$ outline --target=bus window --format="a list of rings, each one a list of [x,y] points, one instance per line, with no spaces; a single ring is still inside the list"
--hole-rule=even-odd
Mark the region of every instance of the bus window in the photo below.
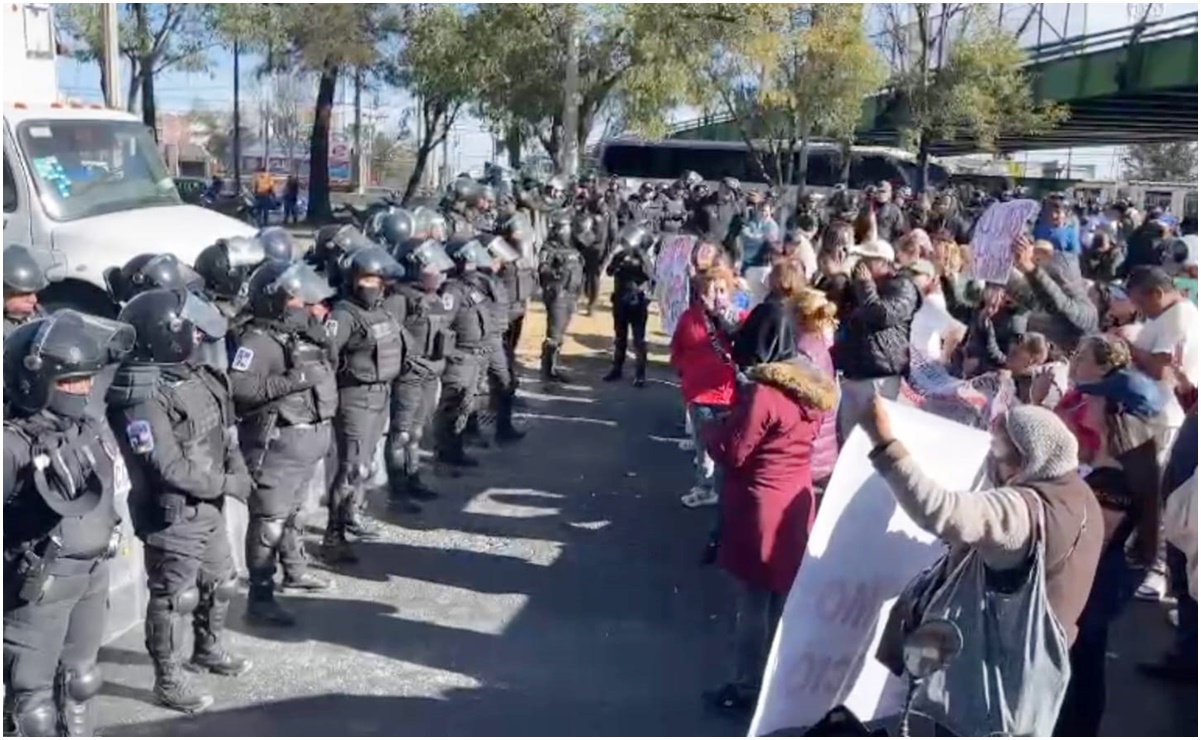
[[[841,172],[841,157],[839,152],[828,149],[810,150],[808,157],[808,169],[806,177],[807,185],[818,187],[833,187],[839,183]]]
[[[1155,191],[1147,190],[1144,195],[1144,209],[1149,210],[1157,207],[1167,212],[1171,212],[1172,208],[1172,193],[1167,191]]]
[[[870,185],[886,180],[890,182],[907,182],[907,177],[894,160],[881,154],[852,154],[849,188],[861,190]]]
[[[1195,190],[1185,192],[1184,199],[1183,212],[1182,216],[1186,218],[1190,217],[1197,218],[1198,214],[1198,192]]]

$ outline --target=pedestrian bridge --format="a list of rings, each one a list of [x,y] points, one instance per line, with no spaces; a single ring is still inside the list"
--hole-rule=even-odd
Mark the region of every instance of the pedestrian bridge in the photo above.
[[[1069,38],[1028,49],[1027,69],[1036,100],[1060,103],[1069,107],[1071,117],[1053,130],[1037,135],[1003,135],[996,145],[1000,152],[1078,146],[1122,145],[1167,141],[1194,140],[1198,139],[1198,13],[1193,13],[1163,20]],[[856,133],[856,143],[900,146],[906,115],[903,104],[886,91],[864,101],[863,117]],[[727,116],[681,122],[668,135],[673,139],[741,140],[740,127]],[[942,156],[970,153],[982,150],[975,140],[965,137],[933,142],[930,153]]]

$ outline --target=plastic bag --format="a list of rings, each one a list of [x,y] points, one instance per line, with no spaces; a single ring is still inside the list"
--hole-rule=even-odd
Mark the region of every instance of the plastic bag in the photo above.
[[[956,623],[964,637],[963,650],[945,670],[927,679],[919,689],[914,709],[951,728],[958,736],[1052,736],[1070,677],[1069,650],[1064,630],[1051,611],[1047,593],[1042,506],[1038,510],[1037,542],[1024,580],[1012,579],[1014,587],[1003,593],[991,586],[990,575],[979,553],[973,549],[956,565],[925,610],[923,619],[944,618]]]

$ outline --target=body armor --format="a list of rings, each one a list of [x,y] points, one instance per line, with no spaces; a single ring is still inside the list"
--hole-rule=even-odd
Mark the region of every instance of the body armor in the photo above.
[[[454,340],[451,330],[451,323],[455,312],[446,309],[446,303],[438,293],[430,293],[415,285],[407,284],[399,287],[396,292],[405,300],[405,317],[403,326],[412,342],[407,360],[410,364],[421,365],[435,374],[440,374],[445,364],[446,355]]]
[[[345,357],[339,369],[339,385],[373,384],[390,382],[400,374],[404,359],[404,342],[400,327],[388,312],[382,309],[366,310],[353,301],[340,301],[338,308],[352,315],[354,325],[351,329],[351,337],[345,348]]]

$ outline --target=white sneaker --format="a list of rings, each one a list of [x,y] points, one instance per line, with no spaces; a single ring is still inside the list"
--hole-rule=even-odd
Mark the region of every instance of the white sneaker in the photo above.
[[[1168,611],[1167,615],[1168,621],[1174,629],[1179,627],[1179,613],[1177,608],[1173,608]]]
[[[699,486],[694,486],[688,493],[681,497],[682,504],[688,508],[698,508],[704,506],[716,505],[718,501],[717,493],[712,489]]]
[[[1150,571],[1145,577],[1143,582],[1136,591],[1135,598],[1145,601],[1160,601],[1163,597],[1167,589],[1166,578],[1164,574],[1154,571]]]

